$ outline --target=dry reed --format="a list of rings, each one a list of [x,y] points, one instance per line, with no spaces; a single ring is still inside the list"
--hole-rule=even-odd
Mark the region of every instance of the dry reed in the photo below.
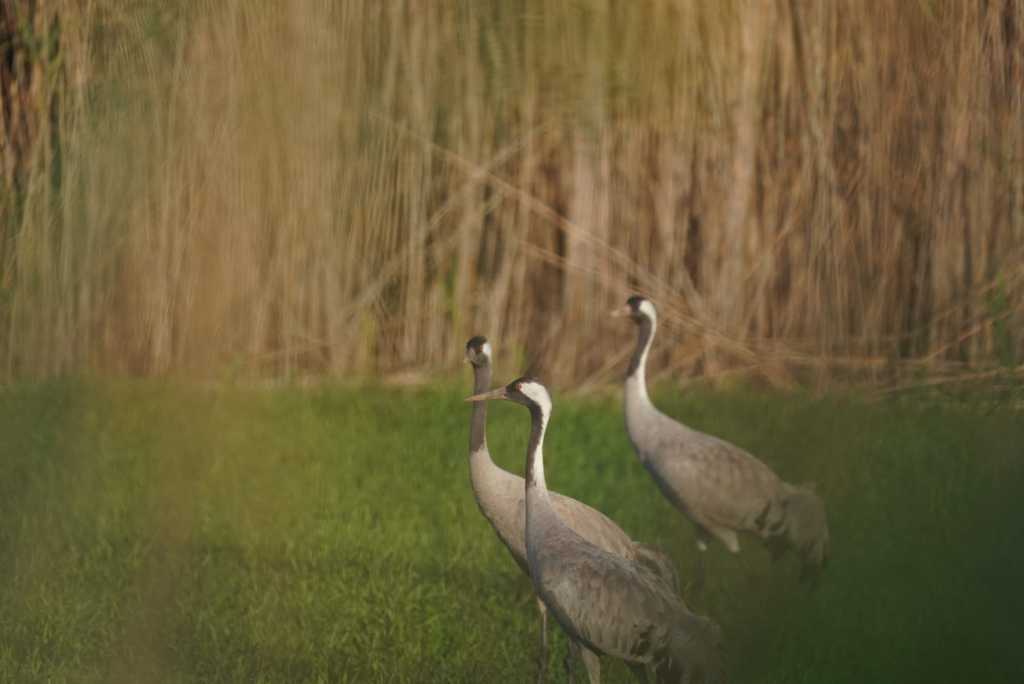
[[[81,372],[367,376],[454,367],[470,334],[493,336],[508,374],[527,362],[562,384],[615,378],[632,331],[605,321],[605,312],[634,290],[655,298],[667,320],[656,363],[673,375],[753,369],[783,383],[808,368],[818,377],[888,378],[901,367],[937,374],[1017,365],[1024,360],[1024,8],[1023,0],[820,2],[798,0],[521,2],[191,2],[177,8],[120,0],[60,4],[38,0],[24,16],[4,9],[5,52],[29,70],[5,75],[2,221],[0,225],[0,373],[9,379]]]

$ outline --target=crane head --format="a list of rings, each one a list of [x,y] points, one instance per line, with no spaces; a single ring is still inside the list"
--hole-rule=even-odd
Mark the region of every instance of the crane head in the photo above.
[[[722,652],[722,634],[720,626],[710,618],[691,613],[687,613],[681,629],[676,630],[670,638],[667,680],[694,681],[719,684],[725,681],[725,670]]]
[[[550,412],[552,403],[548,391],[544,385],[536,379],[528,376],[524,376],[513,381],[507,385],[487,392],[468,397],[465,401],[482,401],[498,399],[509,400],[531,408],[537,407],[545,414]]]
[[[476,367],[482,367],[490,364],[492,356],[492,351],[491,346],[485,337],[478,335],[468,340],[466,344],[466,358],[469,363]]]
[[[611,313],[611,317],[630,317],[634,322],[639,323],[644,319],[648,319],[653,322],[656,318],[656,311],[652,302],[648,299],[638,295],[634,295],[629,298],[624,306],[614,309]]]
[[[824,502],[820,496],[808,485],[793,487],[784,500],[787,520],[786,533],[789,543],[798,554],[803,564],[801,579],[814,581],[827,562],[830,549],[830,539]]]

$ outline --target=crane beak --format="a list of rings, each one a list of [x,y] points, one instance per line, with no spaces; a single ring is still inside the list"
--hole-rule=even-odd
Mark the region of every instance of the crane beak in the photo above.
[[[630,316],[632,312],[630,307],[628,304],[621,307],[614,309],[609,313],[611,317],[616,318]]]
[[[487,392],[471,396],[466,398],[465,401],[470,402],[477,402],[495,399],[507,399],[507,392],[505,387],[499,387],[500,388]]]

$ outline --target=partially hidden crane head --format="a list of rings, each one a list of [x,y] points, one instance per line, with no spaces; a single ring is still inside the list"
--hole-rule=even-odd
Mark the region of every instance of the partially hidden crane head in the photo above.
[[[802,485],[790,488],[784,500],[786,513],[786,534],[790,545],[799,555],[803,565],[801,575],[802,580],[814,583],[828,560],[830,549],[830,539],[825,506],[822,499],[814,490],[812,485]]]
[[[624,306],[617,308],[610,312],[612,317],[623,317],[628,316],[636,323],[640,323],[646,319],[653,323],[657,317],[656,310],[652,302],[648,299],[638,295],[634,295],[629,298]]]
[[[676,631],[671,638],[668,667],[669,680],[690,681],[720,684],[725,681],[725,670],[722,651],[722,632],[720,626],[710,618],[688,613],[681,629]]]
[[[492,353],[491,346],[485,337],[478,335],[468,340],[466,344],[466,360],[475,367],[483,367],[491,364]]]
[[[552,404],[549,392],[541,382],[531,376],[524,376],[513,381],[507,385],[487,392],[471,396],[465,400],[473,402],[500,399],[510,400],[532,409],[538,409],[545,415],[549,414]]]

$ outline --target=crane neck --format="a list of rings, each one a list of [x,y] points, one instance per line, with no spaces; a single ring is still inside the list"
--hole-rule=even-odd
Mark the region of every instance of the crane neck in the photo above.
[[[531,432],[527,452],[526,477],[526,491],[535,490],[547,497],[548,491],[545,478],[543,456],[543,441],[549,417],[548,412],[538,405],[532,404],[529,407],[531,418]]]
[[[473,403],[472,413],[470,423],[470,434],[469,449],[471,455],[482,452],[487,452],[486,431],[487,401],[478,401]],[[490,387],[492,373],[490,363],[480,366],[473,365],[474,377],[474,394],[479,394],[487,391]]]
[[[626,375],[627,386],[632,388],[641,398],[649,401],[646,385],[646,363],[656,329],[656,322],[646,316],[641,318],[638,327],[638,340]]]

